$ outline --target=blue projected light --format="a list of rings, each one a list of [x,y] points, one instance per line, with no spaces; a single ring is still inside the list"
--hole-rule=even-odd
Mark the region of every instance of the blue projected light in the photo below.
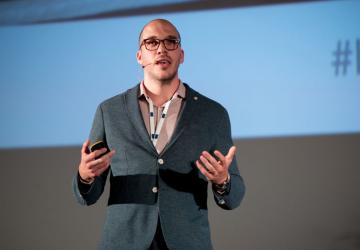
[[[155,17],[167,18],[177,26],[182,36],[182,45],[185,52],[185,61],[180,70],[180,78],[200,92],[223,104],[229,110],[233,136],[237,138],[252,137],[328,134],[360,132],[360,33],[358,27],[360,23],[360,1],[330,1],[322,2],[182,13],[157,16],[148,16],[90,21],[0,28],[0,113],[1,117],[0,148],[43,146],[80,145],[88,136],[96,107],[100,102],[133,86],[142,79],[142,70],[136,61],[135,55],[138,48],[138,34],[144,24]]]

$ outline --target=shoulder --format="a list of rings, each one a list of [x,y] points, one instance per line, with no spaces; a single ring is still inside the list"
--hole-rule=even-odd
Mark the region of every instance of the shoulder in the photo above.
[[[124,101],[125,98],[130,95],[137,96],[139,87],[139,84],[138,84],[133,87],[121,93],[107,99],[103,101],[99,104],[99,107],[103,109],[105,108],[106,109],[114,107],[118,107],[122,105],[123,105]]]
[[[227,115],[227,111],[225,107],[218,102],[206,96],[191,88],[188,84],[184,83],[187,92],[186,96],[192,101],[196,102],[201,111],[199,112],[208,112]]]

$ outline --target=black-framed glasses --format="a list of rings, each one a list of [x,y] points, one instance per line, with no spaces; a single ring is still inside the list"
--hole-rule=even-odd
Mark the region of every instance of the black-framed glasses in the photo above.
[[[179,39],[168,38],[166,39],[160,39],[150,38],[148,39],[144,39],[141,44],[140,46],[140,48],[143,44],[147,50],[153,51],[158,49],[160,45],[161,41],[162,42],[167,50],[176,50],[179,46],[181,42]]]

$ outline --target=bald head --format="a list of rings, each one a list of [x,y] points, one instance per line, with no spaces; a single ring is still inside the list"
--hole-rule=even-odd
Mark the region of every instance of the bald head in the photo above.
[[[164,26],[168,28],[170,32],[175,33],[176,37],[180,40],[181,40],[180,34],[175,26],[169,21],[165,19],[155,19],[145,24],[141,31],[139,35],[139,46],[144,38],[143,36],[145,31],[149,29],[153,29],[157,27],[158,26]]]

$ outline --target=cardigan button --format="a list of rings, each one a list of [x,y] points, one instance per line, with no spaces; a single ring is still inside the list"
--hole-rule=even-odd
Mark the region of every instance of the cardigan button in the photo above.
[[[159,160],[158,158],[158,163],[161,165],[165,164],[164,163],[164,161],[161,157]]]
[[[158,192],[158,188],[157,187],[153,187],[152,190],[153,193],[157,193]]]

